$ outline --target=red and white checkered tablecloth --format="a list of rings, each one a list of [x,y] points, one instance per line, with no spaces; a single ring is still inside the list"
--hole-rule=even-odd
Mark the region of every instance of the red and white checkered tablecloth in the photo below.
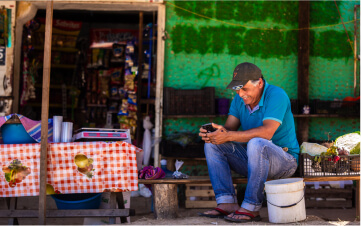
[[[52,143],[48,144],[48,153],[47,186],[63,194],[72,193],[94,193],[108,191],[133,191],[138,190],[138,176],[136,158],[136,153],[142,150],[126,142],[75,142],[71,143]],[[0,166],[2,170],[0,173],[0,197],[39,196],[40,174],[40,144],[8,144],[6,145],[0,145]],[[74,160],[76,155],[89,160],[88,168],[79,169]],[[17,164],[19,170],[14,174],[8,173],[15,159],[19,160]],[[22,176],[21,181],[15,180],[17,174]],[[28,173],[22,174],[18,172],[25,169]],[[15,181],[15,185],[10,183]]]

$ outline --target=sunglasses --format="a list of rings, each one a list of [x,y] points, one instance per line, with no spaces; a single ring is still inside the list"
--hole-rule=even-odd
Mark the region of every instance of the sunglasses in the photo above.
[[[240,85],[232,87],[232,89],[237,91],[241,89],[242,89],[243,85]]]

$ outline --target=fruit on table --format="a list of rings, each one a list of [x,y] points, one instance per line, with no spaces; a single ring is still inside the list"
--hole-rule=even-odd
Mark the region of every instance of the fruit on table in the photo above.
[[[78,167],[77,169],[80,173],[85,174],[88,178],[92,178],[93,174],[92,171],[94,171],[93,166],[93,160],[92,158],[88,158],[83,154],[78,154],[74,157],[74,161],[77,167]]]
[[[19,184],[23,180],[31,173],[31,169],[28,167],[23,165],[20,160],[16,159],[12,161],[11,162],[8,166],[3,166],[2,170],[5,174],[5,180],[10,183],[9,184],[10,187],[15,187],[18,182]]]
[[[10,173],[11,171],[12,170],[7,167],[9,166],[3,166],[2,171],[5,173]]]
[[[10,181],[9,184],[10,187],[15,187],[16,185],[17,184],[13,181]]]
[[[47,195],[58,194],[62,194],[57,190],[55,190],[51,184],[46,184],[46,193]]]
[[[83,154],[77,154],[74,159],[75,164],[79,167],[77,168],[85,168],[89,166],[91,164],[92,164],[93,161],[90,157],[89,159]]]
[[[55,194],[55,191],[52,185],[48,184],[46,184],[46,194],[51,195],[51,194]]]

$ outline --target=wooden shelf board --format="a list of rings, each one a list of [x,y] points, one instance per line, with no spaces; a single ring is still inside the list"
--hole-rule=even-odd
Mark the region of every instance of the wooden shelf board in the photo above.
[[[52,47],[51,50],[54,51],[65,52],[69,52],[74,53],[79,51],[78,49],[69,47]],[[34,49],[37,50],[44,50],[44,47],[42,46],[34,46]]]
[[[294,118],[339,118],[354,118],[361,117],[358,115],[348,115],[330,114],[293,114]],[[226,117],[229,115],[163,115],[163,118],[207,118],[222,117]]]
[[[62,104],[49,104],[49,107],[56,108],[61,108],[63,107]],[[39,103],[27,103],[26,105],[37,107],[41,107],[41,104]],[[67,108],[71,108],[72,107],[71,105],[67,105]]]
[[[104,107],[102,108],[107,107],[107,105],[97,104],[87,104],[87,107]]]
[[[75,69],[76,67],[76,65],[70,64],[51,64],[51,68],[56,68],[71,69]],[[41,68],[44,66],[41,64],[40,63],[39,68]]]
[[[155,104],[155,99],[142,99],[140,100],[141,104]]]

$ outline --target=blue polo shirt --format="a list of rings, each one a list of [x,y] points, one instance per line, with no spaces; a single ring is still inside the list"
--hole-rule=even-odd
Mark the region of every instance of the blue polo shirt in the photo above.
[[[243,130],[247,130],[258,127],[263,125],[263,120],[274,120],[280,123],[280,125],[271,139],[273,143],[281,147],[288,147],[288,152],[296,158],[298,163],[299,145],[296,136],[293,114],[292,115],[290,100],[288,96],[284,90],[276,86],[270,85],[265,81],[265,87],[260,101],[256,107],[251,111],[248,105],[245,104],[242,98],[238,95],[235,96],[230,106],[229,114],[239,119]]]

